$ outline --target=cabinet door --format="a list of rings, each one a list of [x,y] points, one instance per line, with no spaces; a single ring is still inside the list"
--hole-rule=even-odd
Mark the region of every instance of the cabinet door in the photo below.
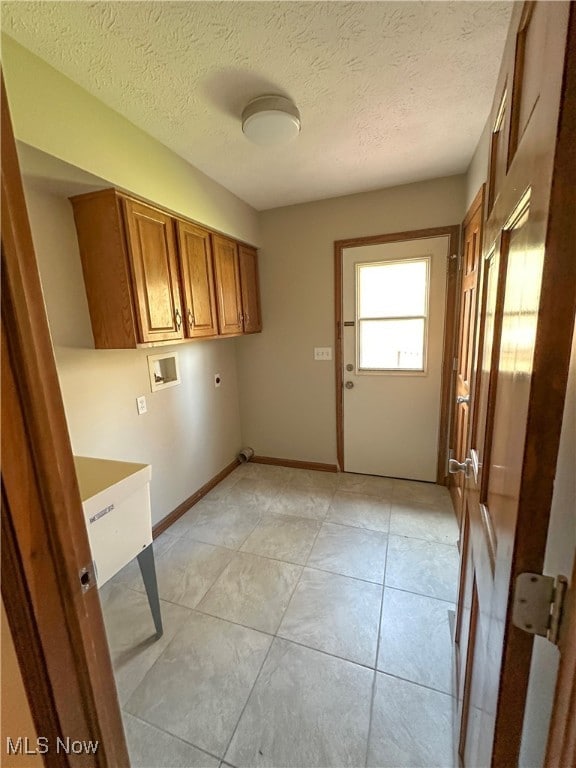
[[[217,335],[218,331],[212,250],[209,232],[188,222],[177,220],[178,240],[183,283],[184,317],[188,336],[192,338],[206,337]]]
[[[180,297],[177,254],[172,217],[147,205],[128,199],[123,199],[128,246],[130,255],[135,291],[134,301],[139,328],[141,342],[178,339],[183,338],[182,310]]]
[[[243,245],[239,245],[239,262],[241,286],[242,306],[244,333],[253,333],[260,332],[262,328],[260,302],[258,272],[257,253],[256,249]]]
[[[242,334],[242,329],[240,280],[238,258],[238,247],[236,242],[219,235],[213,235],[212,239],[214,251],[214,258],[219,321],[219,334],[224,335]]]

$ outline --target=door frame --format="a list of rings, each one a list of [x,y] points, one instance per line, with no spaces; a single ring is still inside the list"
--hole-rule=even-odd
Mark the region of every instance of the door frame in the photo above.
[[[449,446],[450,422],[450,402],[454,384],[453,365],[453,351],[455,332],[457,286],[460,225],[450,225],[440,227],[353,238],[334,241],[335,329],[335,364],[337,461],[339,470],[344,471],[344,436],[343,369],[343,277],[342,273],[343,251],[347,248],[371,245],[386,244],[445,236],[449,237],[448,248],[449,256],[447,260],[445,310],[441,388],[440,426],[438,445],[438,461],[436,483],[445,485],[447,481],[447,462]]]
[[[130,765],[98,592],[92,567],[90,550],[32,238],[3,78],[1,85],[2,272],[1,345],[2,361],[2,596],[36,731],[48,739],[49,751],[42,756],[47,766],[92,766],[99,768]],[[57,737],[99,742],[95,754],[69,754],[57,749]],[[86,569],[89,588],[84,591],[81,580],[82,569]]]

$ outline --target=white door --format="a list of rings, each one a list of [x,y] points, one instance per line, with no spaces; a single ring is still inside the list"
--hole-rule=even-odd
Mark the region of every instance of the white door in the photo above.
[[[437,237],[347,248],[343,252],[344,471],[435,482],[437,473],[446,282],[449,241],[448,236]]]

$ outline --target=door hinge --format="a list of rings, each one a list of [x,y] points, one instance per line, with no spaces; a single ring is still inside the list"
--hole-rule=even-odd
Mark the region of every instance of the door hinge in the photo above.
[[[92,561],[89,565],[80,569],[79,574],[79,579],[82,592],[85,593],[97,585],[97,569],[95,561]]]
[[[566,577],[561,575],[554,577],[533,573],[521,573],[516,579],[513,605],[512,620],[513,624],[527,633],[539,635],[544,637],[557,646],[562,620],[565,596],[568,586],[568,581]]]
[[[454,357],[453,360],[453,367],[452,369],[454,372],[458,370],[458,357]]]

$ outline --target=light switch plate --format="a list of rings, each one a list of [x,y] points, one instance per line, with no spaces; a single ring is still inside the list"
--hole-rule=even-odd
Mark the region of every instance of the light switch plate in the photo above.
[[[315,347],[314,350],[314,360],[319,361],[332,361],[332,347]]]
[[[220,374],[216,373],[214,376],[214,384],[216,388],[220,387],[222,383],[222,378]]]
[[[136,398],[137,410],[139,415],[143,415],[143,414],[147,413],[147,407],[146,398],[144,395]]]

